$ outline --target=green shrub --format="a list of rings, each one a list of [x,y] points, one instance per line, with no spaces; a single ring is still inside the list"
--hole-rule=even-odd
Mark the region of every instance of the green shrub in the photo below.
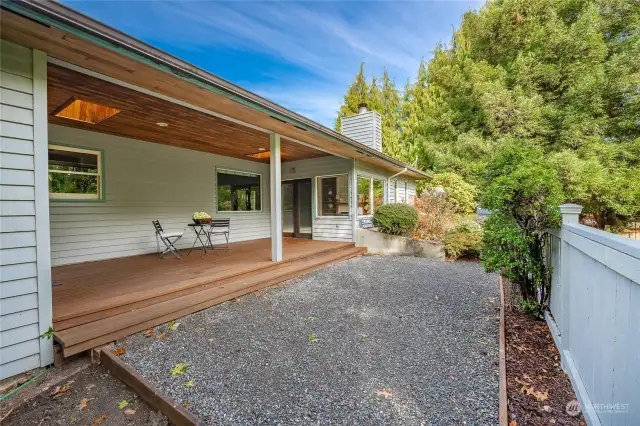
[[[406,204],[384,204],[376,209],[373,219],[373,223],[381,232],[393,235],[410,235],[417,225],[419,218],[417,211],[414,207]]]
[[[444,244],[445,252],[448,258],[456,259],[465,256],[479,256],[482,240],[482,226],[476,222],[467,220],[460,223],[445,233]]]
[[[481,256],[481,260],[487,271],[500,272],[519,285],[522,299],[529,302],[529,308],[535,305],[540,316],[547,307],[550,289],[551,272],[545,261],[544,254],[546,249],[546,229],[559,226],[560,218],[557,206],[561,202],[563,195],[556,172],[545,157],[541,149],[533,144],[516,141],[506,141],[494,155],[487,167],[482,199],[482,205],[492,211],[491,216],[485,221]]]
[[[445,191],[447,199],[453,206],[458,214],[471,214],[475,213],[476,209],[477,188],[473,185],[465,181],[463,177],[453,172],[437,173],[429,185],[432,190],[439,187]]]

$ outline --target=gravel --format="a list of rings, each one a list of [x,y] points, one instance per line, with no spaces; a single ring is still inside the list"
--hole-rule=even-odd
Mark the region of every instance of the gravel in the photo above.
[[[419,258],[363,256],[330,266],[273,288],[237,299],[177,320],[179,326],[173,332],[166,325],[156,328],[156,337],[145,337],[141,332],[121,342],[128,352],[123,358],[170,396],[207,422],[226,424],[498,424],[498,369],[499,291],[496,275],[486,274],[478,263],[431,261]],[[185,374],[172,375],[171,370],[178,362],[189,365]]]

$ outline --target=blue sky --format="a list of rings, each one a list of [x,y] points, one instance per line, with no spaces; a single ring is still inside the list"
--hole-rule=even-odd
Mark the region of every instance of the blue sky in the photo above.
[[[260,94],[286,107],[331,127],[345,91],[358,70],[360,59],[365,61],[367,74],[381,75],[385,65],[400,88],[415,75],[421,57],[429,59],[436,44],[449,41],[454,27],[458,27],[462,16],[467,10],[480,8],[485,1],[458,0],[440,1],[277,1],[220,1],[63,1],[90,16],[250,90]]]

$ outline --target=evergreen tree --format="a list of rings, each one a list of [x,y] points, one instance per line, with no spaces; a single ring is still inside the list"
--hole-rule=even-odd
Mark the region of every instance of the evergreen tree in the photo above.
[[[402,101],[401,94],[397,89],[394,81],[385,69],[381,80],[378,80],[374,74],[369,82],[366,78],[364,68],[364,62],[361,62],[359,71],[351,85],[344,96],[344,100],[341,106],[334,126],[336,130],[340,131],[341,117],[357,114],[360,104],[366,103],[369,110],[377,111],[381,115],[382,126],[383,153],[405,161],[409,160],[409,153],[400,140],[401,129],[400,124],[402,120]]]
[[[410,88],[403,137],[410,138],[422,167],[442,171],[455,171],[474,183],[482,181],[491,154],[509,139],[515,138],[541,148],[556,168],[567,200],[585,204],[585,212],[593,214],[601,226],[619,224],[619,220],[640,214],[640,91],[640,2],[617,0],[505,0],[491,2],[479,12],[466,14],[448,46],[439,46],[426,69],[426,83],[420,79]]]
[[[368,103],[370,91],[369,90],[369,85],[366,78],[364,69],[365,65],[364,61],[361,61],[359,71],[356,75],[353,82],[349,87],[344,96],[343,104],[341,105],[336,119],[334,125],[336,131],[340,132],[341,128],[341,117],[353,115],[357,113],[360,104],[364,103]]]

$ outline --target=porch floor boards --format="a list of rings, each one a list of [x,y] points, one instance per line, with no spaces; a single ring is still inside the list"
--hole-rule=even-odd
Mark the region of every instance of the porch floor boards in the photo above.
[[[57,340],[62,344],[65,357],[124,337],[128,335],[234,298],[266,286],[275,284],[329,264],[365,253],[365,249],[355,248],[353,243],[287,239],[283,241],[284,262],[275,263],[270,260],[270,239],[230,244],[230,251],[210,253],[202,257],[196,250],[182,260],[173,257],[160,260],[153,254],[56,267],[52,271],[53,282],[60,284],[53,287],[53,314]]]

